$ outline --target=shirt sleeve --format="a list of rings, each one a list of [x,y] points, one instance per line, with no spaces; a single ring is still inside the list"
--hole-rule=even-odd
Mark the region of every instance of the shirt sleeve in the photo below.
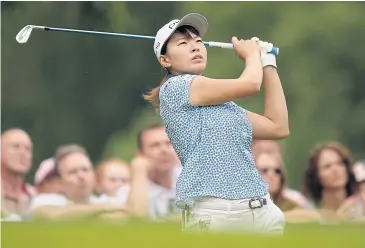
[[[159,95],[161,105],[177,111],[178,109],[191,106],[189,98],[191,84],[198,75],[185,74],[183,75],[175,76],[171,78],[164,84],[161,87]]]

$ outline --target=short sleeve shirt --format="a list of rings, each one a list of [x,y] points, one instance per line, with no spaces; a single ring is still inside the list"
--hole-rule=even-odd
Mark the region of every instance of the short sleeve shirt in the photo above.
[[[195,198],[203,196],[211,196],[223,199],[243,199],[267,195],[268,185],[261,177],[255,165],[251,151],[252,133],[252,128],[247,116],[247,111],[231,101],[223,104],[210,106],[191,106],[189,99],[190,87],[197,75],[184,74],[171,77],[161,86],[159,95],[160,103],[160,114],[171,142],[181,161],[183,168],[177,182],[176,196],[178,205],[182,208],[186,205],[192,205]]]

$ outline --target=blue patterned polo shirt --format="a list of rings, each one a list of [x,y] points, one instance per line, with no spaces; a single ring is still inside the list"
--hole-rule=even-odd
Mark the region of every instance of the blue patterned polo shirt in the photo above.
[[[252,131],[251,125],[247,117],[246,110],[238,106],[233,102],[227,102],[221,105],[207,106],[191,106],[189,99],[189,92],[190,86],[196,75],[185,74],[171,77],[161,86],[159,95],[160,103],[160,114],[171,142],[182,164],[183,168],[177,182],[176,189],[177,205],[183,209],[186,205],[192,206],[194,198],[202,196],[211,196],[223,199],[242,199],[266,195],[268,191],[268,185],[261,177],[255,165],[251,151]]]

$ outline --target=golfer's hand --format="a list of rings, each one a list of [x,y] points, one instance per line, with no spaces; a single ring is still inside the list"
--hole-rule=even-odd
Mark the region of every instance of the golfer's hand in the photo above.
[[[258,44],[259,43],[254,40],[242,40],[244,39],[238,40],[236,37],[232,37],[232,42],[235,51],[240,58],[245,61],[250,57],[254,57],[255,56],[260,57],[260,49]]]
[[[272,50],[273,46],[273,44],[268,42],[261,41],[259,38],[255,37],[254,37],[250,40],[252,40],[256,41],[259,46],[261,55],[261,61],[263,68],[267,66],[272,66],[276,68],[277,68],[276,61],[276,56],[272,54],[268,53],[268,52]]]

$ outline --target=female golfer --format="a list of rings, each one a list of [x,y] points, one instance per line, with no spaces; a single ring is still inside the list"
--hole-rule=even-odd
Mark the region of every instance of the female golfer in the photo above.
[[[268,184],[260,177],[251,153],[251,139],[278,139],[287,137],[289,133],[287,107],[281,83],[277,73],[275,56],[266,53],[273,44],[252,40],[239,40],[233,36],[234,50],[245,63],[245,69],[237,79],[214,79],[201,76],[207,64],[207,52],[202,40],[208,26],[206,18],[199,14],[193,13],[187,15],[180,20],[174,20],[163,26],[157,33],[154,46],[154,51],[161,66],[167,70],[167,76],[158,88],[152,89],[144,98],[158,108],[170,140],[181,161],[183,168],[177,183],[177,205],[183,209],[183,229],[196,230],[222,231],[227,230],[249,231],[282,234],[285,223],[284,216],[280,209],[273,204],[268,193]],[[260,91],[263,80],[265,88],[265,112],[263,116],[248,111],[236,105],[233,100],[249,96]]]

